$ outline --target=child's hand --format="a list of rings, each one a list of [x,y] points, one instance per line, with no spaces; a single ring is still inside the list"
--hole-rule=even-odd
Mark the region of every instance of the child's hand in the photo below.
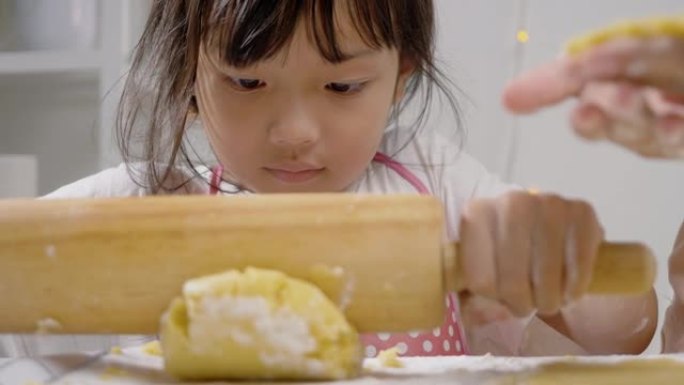
[[[669,37],[651,38],[623,38],[605,43],[575,57],[564,57],[526,73],[513,80],[504,91],[504,103],[509,110],[516,113],[531,113],[541,108],[553,105],[572,97],[579,97],[579,103],[574,109],[570,118],[575,131],[582,137],[593,140],[607,139],[645,156],[654,157],[684,157],[684,39]]]
[[[460,233],[461,261],[468,290],[474,294],[497,300],[518,316],[524,316],[536,311],[542,314],[555,314],[565,305],[585,294],[590,282],[597,250],[603,239],[603,231],[591,206],[581,201],[563,199],[554,195],[513,192],[495,199],[473,200],[466,208],[461,219]]]

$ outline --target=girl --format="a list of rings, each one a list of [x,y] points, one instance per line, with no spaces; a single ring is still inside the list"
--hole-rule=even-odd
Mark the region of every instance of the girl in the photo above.
[[[424,334],[365,336],[367,355],[396,344],[403,355],[451,355],[488,352],[504,354],[601,353],[638,353],[646,347],[657,323],[653,294],[638,298],[582,299],[590,280],[594,257],[604,234],[589,204],[545,194],[532,195],[502,183],[458,148],[458,132],[442,132],[425,124],[432,98],[440,95],[452,109],[456,103],[434,61],[434,13],[432,0],[157,0],[137,48],[116,123],[125,164],[59,189],[47,198],[167,194],[226,194],[320,192],[433,194],[442,200],[448,222],[448,235],[461,240],[468,292],[446,299],[451,313],[443,327]],[[197,161],[190,138],[195,121],[206,136],[215,158]],[[405,121],[409,105],[414,105],[415,121]]]

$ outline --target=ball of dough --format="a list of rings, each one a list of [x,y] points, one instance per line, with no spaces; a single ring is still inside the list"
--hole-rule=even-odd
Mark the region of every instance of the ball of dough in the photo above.
[[[230,271],[187,281],[183,288],[183,297],[174,300],[162,318],[160,337],[166,370],[175,377],[188,380],[251,379],[342,379],[356,376],[360,371],[363,356],[358,334],[341,312],[316,286],[276,271],[248,268],[244,272]]]

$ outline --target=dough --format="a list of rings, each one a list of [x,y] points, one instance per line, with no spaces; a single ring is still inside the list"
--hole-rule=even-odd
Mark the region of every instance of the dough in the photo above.
[[[567,45],[566,51],[570,54],[579,54],[594,46],[601,44],[613,39],[621,37],[641,37],[645,38],[659,36],[670,36],[684,39],[684,14],[679,16],[665,17],[623,21],[589,33],[585,35],[571,40]]]
[[[147,343],[142,346],[142,351],[147,354],[149,355],[156,356],[163,356],[161,347],[160,342],[155,340]]]
[[[543,365],[539,370],[518,374],[501,380],[495,384],[504,385],[512,384],[521,385],[607,385],[684,384],[684,363],[668,359],[645,359],[626,361],[615,363],[582,363],[562,362]]]
[[[342,313],[316,286],[275,271],[248,268],[244,272],[230,271],[187,281],[183,289],[183,298],[176,298],[162,318],[160,338],[166,371],[179,379],[194,380],[249,379],[309,379],[314,380],[351,378],[359,374],[363,356],[358,333],[347,321]]]
[[[402,368],[405,366],[399,358],[399,351],[397,347],[392,347],[392,348],[380,351],[377,356],[377,360],[383,367],[396,368]]]

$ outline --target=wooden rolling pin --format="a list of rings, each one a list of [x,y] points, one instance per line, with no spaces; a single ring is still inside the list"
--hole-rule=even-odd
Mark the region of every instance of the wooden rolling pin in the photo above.
[[[458,267],[458,246],[444,242],[444,221],[442,207],[438,200],[424,196],[375,196],[328,194],[258,195],[237,197],[181,196],[87,200],[0,200],[0,333],[29,333],[33,332],[145,334],[157,332],[160,316],[173,298],[179,295],[184,281],[197,276],[250,266],[275,269],[317,283],[328,296],[342,305],[350,321],[362,332],[419,330],[439,326],[444,319],[444,292],[463,289]],[[601,247],[595,268],[591,293],[641,293],[650,289],[654,281],[655,263],[648,249],[638,244],[606,244]]]

